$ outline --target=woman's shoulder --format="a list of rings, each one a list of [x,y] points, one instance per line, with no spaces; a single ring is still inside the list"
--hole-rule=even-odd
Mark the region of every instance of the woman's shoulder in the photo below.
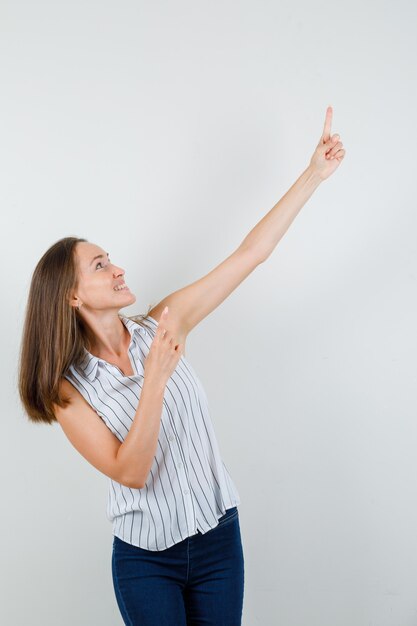
[[[77,398],[81,395],[75,386],[64,376],[59,379],[58,386],[58,392],[61,399],[65,397],[70,400]]]

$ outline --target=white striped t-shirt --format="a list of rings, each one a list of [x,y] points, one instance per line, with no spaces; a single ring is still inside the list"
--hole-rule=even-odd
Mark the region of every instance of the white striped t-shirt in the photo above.
[[[148,550],[161,551],[199,532],[204,533],[215,527],[226,510],[240,504],[239,494],[222,459],[210,415],[206,393],[189,361],[182,354],[165,388],[157,448],[146,483],[141,489],[127,487],[109,477],[107,517],[112,524],[113,534],[128,543]],[[120,314],[120,318],[132,336],[128,353],[135,376],[125,376],[118,367],[85,351],[84,357],[78,366],[71,365],[65,376],[78,390],[119,440],[123,441],[129,430],[136,412],[144,379],[144,363],[159,323],[148,315],[139,323]]]

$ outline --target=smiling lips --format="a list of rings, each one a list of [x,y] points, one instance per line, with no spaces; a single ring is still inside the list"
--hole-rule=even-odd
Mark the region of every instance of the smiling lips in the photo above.
[[[129,290],[128,286],[123,282],[118,285],[117,285],[112,289],[116,291]]]

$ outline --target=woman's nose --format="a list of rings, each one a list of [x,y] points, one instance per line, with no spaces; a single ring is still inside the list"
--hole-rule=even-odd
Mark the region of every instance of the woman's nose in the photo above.
[[[125,271],[123,269],[116,266],[114,266],[114,268],[113,272],[116,276],[123,275],[124,275]]]

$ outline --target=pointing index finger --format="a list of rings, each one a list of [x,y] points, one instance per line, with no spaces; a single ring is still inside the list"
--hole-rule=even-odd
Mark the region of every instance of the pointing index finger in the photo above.
[[[322,138],[324,142],[328,141],[330,139],[331,127],[332,118],[333,110],[331,106],[328,106],[326,112],[324,127]]]

